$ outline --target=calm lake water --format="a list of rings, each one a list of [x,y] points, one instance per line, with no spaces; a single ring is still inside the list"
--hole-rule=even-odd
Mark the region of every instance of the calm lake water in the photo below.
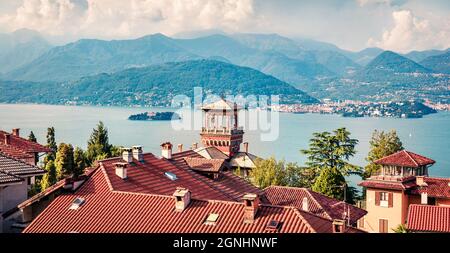
[[[335,115],[303,114],[280,114],[280,128],[279,137],[276,141],[264,142],[260,140],[260,133],[256,131],[247,131],[244,138],[249,144],[249,151],[261,157],[275,156],[278,160],[283,158],[287,161],[297,162],[303,164],[306,156],[301,155],[299,150],[307,147],[313,132],[324,131],[331,131],[340,127],[346,127],[359,142],[357,153],[351,162],[361,166],[366,164],[364,159],[368,153],[370,136],[374,130],[388,130],[395,129],[400,136],[406,149],[424,155],[438,161],[430,170],[430,175],[442,177],[450,177],[450,112],[441,112],[418,119],[362,118],[346,118]],[[65,142],[85,148],[91,132],[100,119],[108,127],[110,140],[112,144],[124,146],[143,145],[145,152],[151,152],[160,155],[160,144],[165,141],[170,141],[175,145],[182,143],[185,148],[190,147],[193,142],[199,142],[199,131],[176,131],[171,127],[171,123],[167,121],[154,122],[132,121],[126,120],[129,115],[147,111],[160,111],[162,109],[105,107],[56,106],[46,105],[20,105],[0,104],[0,129],[8,131],[17,127],[21,128],[21,136],[27,136],[32,129],[40,143],[45,143],[46,128],[53,125],[56,130],[56,138],[58,142]],[[349,178],[353,183],[359,179]]]

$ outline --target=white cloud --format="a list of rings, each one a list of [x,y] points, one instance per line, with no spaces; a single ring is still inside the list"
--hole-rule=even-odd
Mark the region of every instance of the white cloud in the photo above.
[[[390,50],[401,52],[407,52],[413,50],[425,50],[431,48],[446,48],[450,47],[450,21],[447,17],[446,20],[439,20],[438,22],[441,26],[435,26],[431,20],[416,17],[410,10],[401,10],[399,11],[394,11],[392,15],[394,22],[394,26],[389,30],[385,30],[382,35],[382,38],[378,40],[376,39],[370,38],[368,42],[368,46],[375,46]]]
[[[133,37],[151,33],[162,32],[169,35],[188,30],[195,30],[216,28],[229,31],[233,31],[251,24],[255,17],[253,6],[253,0],[137,0],[123,1],[101,0],[24,0],[23,4],[12,14],[0,16],[0,26],[6,27],[10,31],[25,27],[54,35],[93,36],[101,38]]]

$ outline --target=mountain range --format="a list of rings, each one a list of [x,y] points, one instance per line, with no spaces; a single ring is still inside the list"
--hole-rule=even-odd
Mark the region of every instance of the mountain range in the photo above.
[[[52,47],[38,34],[27,31],[21,32],[28,34],[28,47],[34,53],[28,53],[26,58],[16,51],[5,50],[8,39],[0,35],[0,52],[9,52],[18,63],[11,62],[10,57],[2,57],[1,59],[12,63],[7,67],[3,67],[1,79],[18,82],[72,83],[84,78],[101,74],[112,74],[132,68],[163,67],[166,62],[185,62],[196,65],[203,59],[231,64],[235,66],[252,68],[283,82],[305,91],[318,98],[372,99],[386,97],[379,92],[387,93],[399,87],[421,90],[425,86],[429,89],[441,90],[449,79],[449,50],[432,50],[400,54],[376,48],[368,48],[359,52],[352,52],[343,50],[332,44],[308,39],[291,39],[275,34],[218,34],[189,39],[171,38],[161,34],[155,34],[132,40],[115,40],[111,41],[84,39],[61,46]],[[346,92],[340,88],[348,89],[350,85],[354,86],[352,92]],[[386,88],[379,90],[380,84]]]

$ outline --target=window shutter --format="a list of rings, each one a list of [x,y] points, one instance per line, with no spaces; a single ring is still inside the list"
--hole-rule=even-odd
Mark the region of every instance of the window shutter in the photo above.
[[[388,198],[388,207],[393,207],[393,193],[389,193]]]
[[[375,194],[375,204],[376,206],[380,206],[380,196],[381,192],[376,191]]]

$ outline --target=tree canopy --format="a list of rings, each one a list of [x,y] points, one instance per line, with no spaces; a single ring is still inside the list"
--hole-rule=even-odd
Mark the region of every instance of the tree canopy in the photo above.
[[[352,173],[358,173],[362,170],[360,167],[350,164],[349,159],[356,153],[355,146],[360,142],[356,139],[350,138],[350,132],[345,129],[347,128],[339,128],[341,129],[334,130],[333,133],[328,132],[314,133],[309,145],[309,149],[301,150],[301,153],[307,155],[307,160],[306,165],[317,172],[326,168],[336,168],[341,173],[346,176]]]
[[[379,171],[380,166],[374,163],[377,160],[397,152],[403,150],[403,145],[396,131],[394,130],[388,132],[375,130],[372,135],[372,138],[370,142],[370,150],[366,159],[369,163],[365,168],[363,175],[364,178],[370,177],[370,175]]]

